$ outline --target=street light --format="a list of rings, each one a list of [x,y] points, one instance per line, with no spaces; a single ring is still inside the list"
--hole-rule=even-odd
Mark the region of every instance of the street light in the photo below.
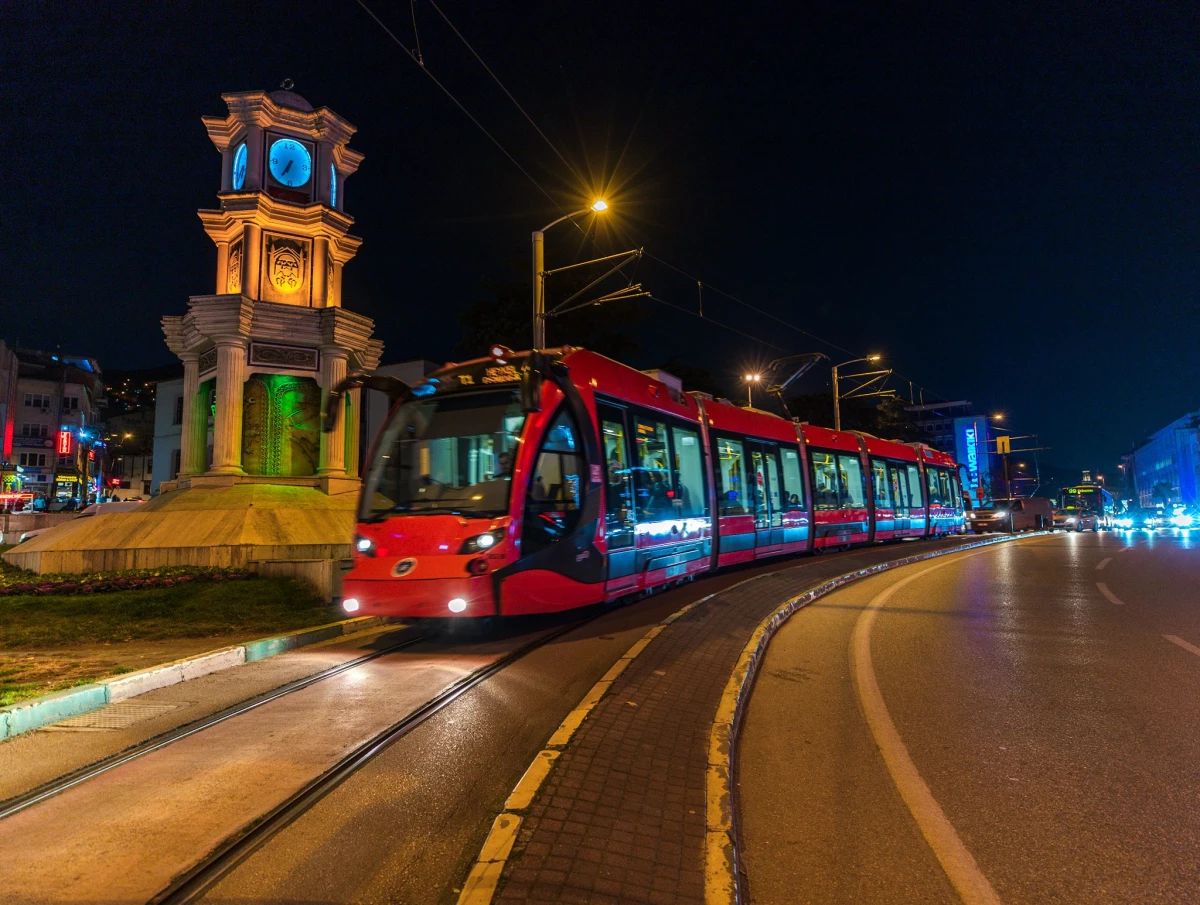
[[[841,430],[840,416],[839,369],[847,365],[862,362],[878,363],[881,359],[881,355],[873,354],[865,357],[844,362],[832,366],[832,386],[834,406],[834,428],[837,432]]]
[[[609,209],[606,200],[597,198],[590,206],[561,217],[532,233],[533,263],[533,349],[541,349],[545,343],[545,297],[544,292],[545,284],[544,261],[544,232],[563,222],[591,212],[602,213]]]
[[[747,374],[743,377],[747,383],[748,403],[748,407],[753,407],[752,402],[752,388],[755,383],[761,381],[762,375],[757,373],[753,373],[751,374]]]

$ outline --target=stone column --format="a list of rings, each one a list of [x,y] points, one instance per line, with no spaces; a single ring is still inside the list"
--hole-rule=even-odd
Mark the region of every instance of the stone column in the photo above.
[[[345,411],[346,455],[345,466],[347,477],[359,477],[361,400],[361,388],[354,388],[347,393],[348,405]]]
[[[216,243],[217,249],[216,283],[215,294],[224,294],[228,293],[228,266],[230,243],[226,241],[220,241]]]
[[[199,352],[186,352],[181,355],[184,364],[183,407],[181,431],[181,456],[179,477],[201,474],[205,471],[208,413],[199,392]]]
[[[345,445],[346,417],[339,417],[332,431],[321,433],[318,476],[341,476],[345,474]],[[348,353],[344,348],[333,346],[321,346],[322,414],[326,412],[329,405],[329,391],[346,377]]]
[[[246,360],[245,342],[239,337],[216,337],[217,355],[216,398],[216,413],[214,427],[213,462],[209,473],[222,474],[241,474],[243,401]]]
[[[328,305],[327,292],[328,283],[327,268],[329,245],[328,237],[319,237],[315,240],[312,269],[311,292],[312,307],[323,308]]]
[[[262,267],[262,251],[261,228],[254,224],[248,223],[244,229],[243,252],[243,275],[241,291],[242,295],[255,300],[260,299],[260,278]]]

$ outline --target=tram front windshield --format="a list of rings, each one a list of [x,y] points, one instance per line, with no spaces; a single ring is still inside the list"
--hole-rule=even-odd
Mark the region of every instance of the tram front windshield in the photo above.
[[[466,517],[491,517],[507,514],[516,449],[525,420],[515,389],[413,400],[398,408],[384,430],[368,475],[359,518],[364,522],[398,514],[454,513]]]

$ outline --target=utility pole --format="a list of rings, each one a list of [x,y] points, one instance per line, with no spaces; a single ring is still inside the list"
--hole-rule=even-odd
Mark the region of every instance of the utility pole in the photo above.
[[[544,230],[537,230],[532,233],[533,265],[533,342],[532,349],[539,350],[543,348],[545,343],[545,306],[544,293],[545,287],[544,264]]]

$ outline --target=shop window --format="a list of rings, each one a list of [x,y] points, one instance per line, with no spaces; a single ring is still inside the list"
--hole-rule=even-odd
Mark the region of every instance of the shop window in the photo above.
[[[719,514],[723,516],[732,516],[749,514],[752,510],[752,502],[748,495],[744,447],[741,441],[723,437],[716,437],[717,455],[717,481]]]
[[[586,467],[578,430],[565,406],[558,413],[547,429],[532,472],[526,496],[522,542],[522,555],[528,555],[553,544],[569,535],[578,524],[582,499],[583,480]]]

